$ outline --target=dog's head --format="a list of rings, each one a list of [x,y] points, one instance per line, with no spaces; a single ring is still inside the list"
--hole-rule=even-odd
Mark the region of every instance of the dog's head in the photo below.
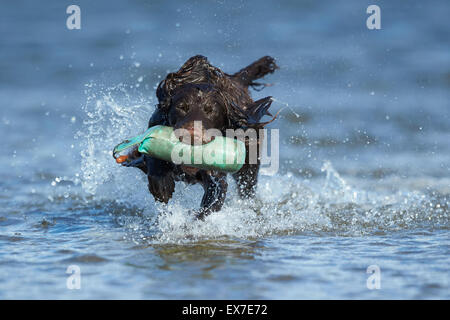
[[[200,56],[194,56],[187,61],[177,72],[168,74],[165,80],[160,83],[157,90],[157,96],[159,101],[158,108],[162,109],[166,115],[168,124],[176,129],[185,129],[192,136],[191,143],[208,143],[212,138],[205,135],[205,131],[209,129],[216,129],[223,133],[229,124],[227,108],[226,104],[221,93],[223,91],[222,87],[226,77],[220,69],[216,68],[209,63],[206,57]],[[202,126],[199,130],[199,124]]]
[[[190,143],[208,143],[212,138],[204,133],[209,129],[216,129],[225,135],[225,129],[250,128],[248,127],[259,128],[270,122],[260,123],[260,119],[265,115],[270,115],[268,109],[272,101],[270,96],[253,102],[247,92],[233,81],[231,77],[209,63],[205,56],[193,56],[177,72],[168,74],[166,78],[159,85],[157,89],[157,95],[159,102],[158,107],[165,113],[168,124],[176,129],[186,129],[192,138]],[[201,124],[201,128],[197,127],[194,123]]]
[[[210,141],[212,137],[205,134],[206,130],[212,129],[216,129],[223,134],[229,123],[226,108],[220,95],[213,85],[207,84],[186,84],[177,89],[172,97],[167,112],[167,118],[169,125],[176,129],[185,129],[191,136],[191,143],[206,143]]]

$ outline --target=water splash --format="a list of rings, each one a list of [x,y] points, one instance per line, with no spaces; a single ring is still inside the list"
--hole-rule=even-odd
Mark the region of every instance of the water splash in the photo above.
[[[149,116],[153,112],[152,99],[141,97],[136,98],[128,93],[127,87],[123,84],[105,89],[99,88],[94,84],[90,84],[86,90],[87,101],[83,109],[86,115],[83,125],[83,129],[74,137],[80,141],[82,162],[81,167],[81,177],[82,187],[84,191],[99,198],[105,196],[109,199],[113,197],[118,200],[131,203],[135,200],[142,200],[143,193],[139,193],[145,180],[137,170],[129,170],[117,166],[112,157],[112,149],[122,139],[135,135],[145,130]]]
[[[203,190],[199,185],[189,186],[178,182],[173,198],[168,205],[155,203],[148,191],[145,177],[138,169],[118,167],[111,157],[111,148],[124,138],[135,135],[143,131],[153,110],[153,99],[135,98],[122,85],[103,90],[91,85],[84,110],[86,114],[83,130],[76,135],[83,147],[80,179],[84,191],[92,196],[91,205],[99,205],[115,217],[116,222],[126,230],[126,237],[138,244],[157,243],[173,243],[211,239],[250,239],[278,235],[305,233],[329,233],[348,236],[393,231],[414,228],[448,228],[449,198],[447,194],[428,194],[421,191],[381,189],[367,190],[347,182],[333,167],[330,161],[325,161],[321,168],[326,175],[310,181],[291,174],[260,177],[256,199],[247,201],[239,199],[233,179],[229,178],[229,190],[226,201],[222,210],[209,216],[203,221],[194,220],[192,209],[198,208]]]

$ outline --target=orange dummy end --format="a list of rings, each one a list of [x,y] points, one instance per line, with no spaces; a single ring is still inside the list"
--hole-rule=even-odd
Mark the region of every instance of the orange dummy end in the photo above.
[[[116,158],[116,162],[119,163],[119,164],[124,162],[128,160],[128,155],[121,155],[123,156],[118,156],[120,157]]]

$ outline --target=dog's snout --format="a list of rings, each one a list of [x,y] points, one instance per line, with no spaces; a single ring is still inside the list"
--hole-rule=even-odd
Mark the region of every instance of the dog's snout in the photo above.
[[[181,142],[193,145],[205,144],[211,141],[212,141],[212,137],[208,136],[205,129],[201,125],[197,125],[193,123],[189,123],[179,128],[183,130],[179,134],[178,138]]]

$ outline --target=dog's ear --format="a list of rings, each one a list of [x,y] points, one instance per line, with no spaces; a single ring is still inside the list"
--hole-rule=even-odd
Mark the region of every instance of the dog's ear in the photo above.
[[[247,115],[249,125],[259,124],[259,122],[264,115],[272,116],[272,115],[268,110],[270,107],[273,101],[271,96],[267,96],[269,97],[266,97],[256,101],[247,107],[246,113]]]
[[[273,101],[271,96],[268,96],[252,103],[245,108],[245,109],[240,107],[236,104],[232,103],[231,118],[234,122],[235,126],[246,128],[253,128],[257,129],[261,128],[275,120],[278,115],[278,113],[274,116],[268,111]],[[274,117],[270,121],[264,122],[260,122],[261,118],[266,115]]]

